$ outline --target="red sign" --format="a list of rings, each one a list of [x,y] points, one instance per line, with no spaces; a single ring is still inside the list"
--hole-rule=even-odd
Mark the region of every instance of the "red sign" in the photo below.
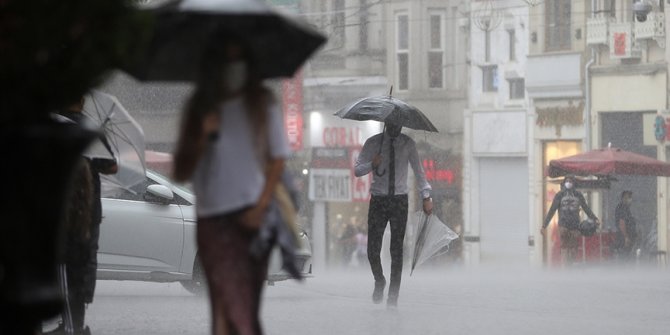
[[[284,123],[289,143],[293,151],[301,150],[303,146],[303,94],[302,90],[303,86],[302,72],[298,72],[293,78],[282,81],[282,90]]]
[[[326,147],[361,147],[363,143],[360,143],[361,129],[357,127],[352,128],[344,127],[326,127],[323,131],[323,142]]]
[[[445,182],[450,185],[454,183],[454,172],[449,169],[442,169],[438,168],[436,162],[431,159],[423,159],[423,166],[427,181],[441,181]]]
[[[618,56],[625,56],[626,54],[626,41],[627,35],[624,31],[619,33],[613,33],[614,43],[614,54]]]

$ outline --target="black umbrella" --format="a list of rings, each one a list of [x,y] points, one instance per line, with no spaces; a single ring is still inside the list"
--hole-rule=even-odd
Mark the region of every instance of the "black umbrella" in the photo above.
[[[214,40],[219,39],[221,43],[225,43],[225,38],[229,36],[244,43],[258,75],[262,78],[291,77],[300,67],[326,40],[322,34],[298,20],[278,13],[275,9],[261,1],[255,0],[184,0],[171,2],[166,5],[153,10],[155,17],[155,26],[152,38],[144,53],[139,60],[123,70],[143,81],[193,81],[198,71],[198,65],[206,46]]]
[[[417,108],[408,104],[401,100],[393,97],[390,95],[364,98],[336,112],[335,115],[345,119],[349,119],[361,121],[372,120],[393,124],[418,130],[424,130],[432,132],[438,132],[437,128],[433,125],[431,121]]]

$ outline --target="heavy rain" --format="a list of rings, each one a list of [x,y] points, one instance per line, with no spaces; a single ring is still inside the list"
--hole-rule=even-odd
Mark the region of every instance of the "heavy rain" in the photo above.
[[[670,329],[670,269],[667,258],[670,214],[670,134],[668,25],[670,0],[74,0],[68,5],[48,0],[0,0],[0,127],[5,219],[0,227],[0,334],[275,334],[667,334]]]

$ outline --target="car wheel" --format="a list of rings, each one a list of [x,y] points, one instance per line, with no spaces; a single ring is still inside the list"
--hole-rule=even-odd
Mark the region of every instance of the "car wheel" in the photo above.
[[[206,278],[205,277],[204,270],[198,256],[196,256],[193,269],[192,279],[190,280],[180,282],[185,289],[191,293],[197,295],[202,295],[206,294],[207,290]]]

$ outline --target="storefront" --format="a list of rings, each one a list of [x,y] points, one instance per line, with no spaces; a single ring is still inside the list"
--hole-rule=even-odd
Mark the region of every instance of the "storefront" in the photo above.
[[[494,110],[492,111],[466,111],[466,147],[464,185],[465,248],[464,255],[468,264],[528,264],[531,251],[529,247],[529,214],[530,210],[529,157],[528,114],[526,110]]]

